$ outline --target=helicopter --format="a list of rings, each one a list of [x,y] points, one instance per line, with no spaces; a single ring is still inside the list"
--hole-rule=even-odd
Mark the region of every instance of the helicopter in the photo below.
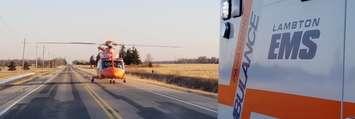
[[[137,47],[135,46],[142,47],[153,47],[174,48],[179,48],[178,46],[174,46],[156,45],[133,44],[128,44],[118,43],[108,40],[103,43],[80,42],[36,42],[39,44],[65,44],[63,45],[70,44],[91,45],[99,45],[98,48],[98,52],[99,59],[97,62],[97,68],[96,75],[91,77],[91,82],[94,83],[96,78],[97,79],[109,79],[109,83],[111,84],[115,84],[115,79],[123,81],[123,83],[126,83],[126,72],[125,64],[123,58],[118,57],[118,53],[115,52],[114,47],[121,46],[132,46]]]

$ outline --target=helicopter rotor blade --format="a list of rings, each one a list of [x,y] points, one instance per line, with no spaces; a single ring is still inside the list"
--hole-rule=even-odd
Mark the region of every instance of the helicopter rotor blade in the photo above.
[[[152,45],[138,44],[115,44],[113,45],[126,46],[131,46],[136,47],[134,46],[141,47],[156,47],[171,48],[181,48],[179,46],[175,46],[165,45]]]
[[[37,42],[37,44],[76,44],[91,45],[100,45],[98,43],[86,42]]]
[[[137,47],[135,46],[140,47],[155,47],[170,48],[180,48],[179,46],[175,46],[163,45],[153,45],[137,44],[129,44],[115,43],[114,41],[113,45],[116,46],[130,46]],[[72,44],[77,45],[75,44],[82,45],[105,45],[101,43],[85,42],[55,42],[49,41],[47,42],[35,42],[38,44]]]

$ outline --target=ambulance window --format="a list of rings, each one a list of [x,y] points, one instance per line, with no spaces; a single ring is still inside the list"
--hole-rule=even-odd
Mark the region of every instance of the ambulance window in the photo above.
[[[231,14],[231,0],[222,0],[221,11],[221,16],[223,20],[227,20],[230,19],[231,15],[230,12]]]
[[[232,0],[232,14],[233,18],[240,17],[242,14],[242,0]]]

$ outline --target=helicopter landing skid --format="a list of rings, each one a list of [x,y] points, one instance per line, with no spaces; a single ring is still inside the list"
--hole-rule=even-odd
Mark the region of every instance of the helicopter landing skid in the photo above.
[[[101,77],[97,76],[92,76],[91,79],[91,83],[94,83],[95,81],[95,79],[103,79]]]
[[[95,79],[95,77],[93,75],[91,78],[91,83],[94,83]]]
[[[92,76],[91,79],[91,83],[94,83],[95,81],[95,79],[105,79],[102,77]],[[113,79],[109,79],[109,84],[115,84],[116,82],[114,78]],[[123,80],[123,83],[126,83],[127,82],[125,78],[120,80]]]
[[[110,79],[109,82],[111,84],[115,84],[115,79]]]

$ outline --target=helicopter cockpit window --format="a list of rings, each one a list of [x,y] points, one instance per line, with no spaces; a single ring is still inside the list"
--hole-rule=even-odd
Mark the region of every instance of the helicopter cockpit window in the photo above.
[[[105,68],[106,68],[114,66],[114,67],[123,69],[123,62],[121,61],[112,61],[114,62],[110,61],[103,61],[102,65],[104,69]]]
[[[123,66],[123,62],[121,61],[115,61],[115,67],[123,69],[124,67]]]

